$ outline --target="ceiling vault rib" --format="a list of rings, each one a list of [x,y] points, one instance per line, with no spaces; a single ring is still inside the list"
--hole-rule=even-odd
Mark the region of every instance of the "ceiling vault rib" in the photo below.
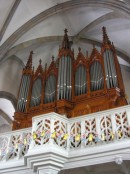
[[[63,36],[48,36],[40,38],[39,38],[28,41],[25,42],[18,45],[14,47],[8,51],[6,56],[5,59],[5,60],[9,58],[7,57],[13,56],[11,55],[15,55],[16,52],[21,51],[21,50],[26,48],[33,44],[39,44],[37,43],[41,44],[50,42],[59,41],[61,42],[63,38]],[[99,41],[95,40],[82,37],[80,37],[78,41],[91,44],[91,45],[95,44],[94,45],[101,47],[102,43]],[[125,51],[118,49],[120,48],[116,48],[117,55],[130,64],[130,59],[126,52],[123,52]],[[75,36],[69,36],[70,40],[76,41],[74,40]]]
[[[103,22],[111,19],[115,19],[120,18],[125,16],[122,14],[120,14],[115,12],[111,12],[109,13],[108,13],[98,18],[89,24],[80,31],[77,35],[77,37],[80,37],[81,36],[86,32],[98,25]]]
[[[1,108],[0,110],[0,114],[8,123],[9,124],[13,123],[12,122],[12,120],[7,113],[5,113]]]
[[[120,57],[128,63],[130,64],[130,59],[128,55],[127,56],[127,52],[126,54],[123,50],[120,50],[120,49],[116,47],[116,51],[118,56]],[[101,47],[102,43],[100,41],[88,39],[89,38],[82,38],[82,37],[78,40],[85,43],[87,43],[92,44],[93,46],[93,44],[97,46]]]
[[[37,24],[51,16],[60,12],[63,11],[74,8],[78,7],[91,6],[95,6],[95,2],[98,7],[106,7],[110,9],[118,11],[122,10],[122,14],[123,12],[125,16],[129,18],[130,13],[128,9],[124,3],[123,5],[120,1],[112,3],[114,2],[111,0],[109,0],[106,4],[106,0],[102,0],[97,3],[97,1],[93,0],[73,0],[72,1],[68,1],[54,6],[42,12],[34,17],[24,24],[19,28],[3,43],[0,48],[0,55],[1,63],[4,59],[4,56],[6,56],[7,51],[19,38],[33,27],[37,25]]]
[[[6,19],[2,28],[0,32],[0,41],[1,41],[6,30],[14,14],[17,9],[17,8],[19,5],[21,1],[22,0],[15,0],[15,1],[12,8],[11,9]]]

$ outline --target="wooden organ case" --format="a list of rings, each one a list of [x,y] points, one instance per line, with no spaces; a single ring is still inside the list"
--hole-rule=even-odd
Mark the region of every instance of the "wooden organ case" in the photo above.
[[[74,57],[74,52],[71,48],[67,33],[67,29],[66,28],[62,44],[62,46],[59,50],[58,58],[55,62],[52,56],[52,62],[48,68],[46,64],[44,70],[41,64],[41,60],[39,61],[39,65],[36,71],[32,68],[32,58],[33,52],[30,52],[29,58],[25,67],[23,70],[21,82],[19,90],[17,105],[17,110],[14,115],[14,120],[13,129],[19,129],[23,128],[30,127],[32,123],[32,117],[34,116],[51,112],[55,112],[60,114],[65,115],[69,118],[113,108],[125,105],[127,104],[121,72],[117,57],[116,52],[114,45],[110,41],[107,35],[105,26],[103,29],[103,41],[100,52],[94,47],[90,56],[85,57],[82,53],[80,47],[76,60]]]

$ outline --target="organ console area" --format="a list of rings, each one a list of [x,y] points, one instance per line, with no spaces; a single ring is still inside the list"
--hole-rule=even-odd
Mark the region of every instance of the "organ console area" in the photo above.
[[[87,114],[101,111],[125,105],[127,104],[121,72],[117,57],[115,48],[113,44],[109,39],[106,32],[106,28],[103,26],[103,39],[100,53],[94,46],[90,56],[90,57],[83,55],[80,47],[77,57],[74,57],[74,51],[71,46],[67,33],[67,29],[66,28],[61,48],[59,48],[58,57],[55,61],[53,56],[50,66],[45,65],[43,69],[41,60],[39,61],[39,65],[35,72],[32,66],[32,60],[33,52],[31,51],[26,65],[23,71],[19,91],[17,105],[17,110],[14,115],[13,129],[19,129],[23,128],[30,127],[32,123],[32,117],[43,114],[51,112],[55,112],[70,118]]]

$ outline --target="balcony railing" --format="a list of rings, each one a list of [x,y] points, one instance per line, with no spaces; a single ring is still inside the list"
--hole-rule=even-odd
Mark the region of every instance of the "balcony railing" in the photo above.
[[[49,145],[57,147],[63,149],[67,152],[70,152],[76,150],[76,154],[81,149],[87,149],[91,147],[102,147],[106,144],[110,144],[116,142],[121,142],[125,140],[130,139],[130,106],[127,106],[118,108],[91,114],[69,119],[64,116],[55,113],[51,113],[38,116],[33,118],[32,122],[32,128],[19,130],[20,131],[14,131],[0,135],[0,163],[22,158],[28,154],[28,150],[38,149],[40,147],[44,148],[45,145]]]

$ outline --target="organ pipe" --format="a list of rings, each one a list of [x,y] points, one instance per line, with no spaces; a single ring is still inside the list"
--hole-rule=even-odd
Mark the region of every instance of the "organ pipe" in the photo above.
[[[47,79],[45,85],[45,92],[44,103],[50,103],[55,101],[55,96],[56,98],[55,94],[56,96],[56,77],[54,75],[50,75]]]
[[[21,82],[20,90],[19,95],[17,106],[17,111],[21,112],[25,112],[26,110],[26,105],[28,97],[29,90],[30,84],[30,78],[32,78],[28,75],[23,75]]]
[[[62,57],[61,59],[60,57],[59,64],[58,79],[58,99],[62,99],[71,100],[72,83],[71,77],[72,75],[72,61],[70,57]]]
[[[115,65],[114,57],[112,51],[107,49],[106,50],[104,53],[104,57],[105,71],[107,84],[107,88],[109,88],[118,87],[117,76]]]
[[[86,93],[86,88],[87,90],[86,85],[87,84],[86,77],[86,68],[82,65],[80,65],[77,69],[75,75],[75,95],[78,96]]]
[[[40,78],[39,78],[37,79],[36,79],[33,85],[31,99],[30,106],[33,107],[31,106],[36,106],[40,105],[41,101],[42,87],[42,83]]]
[[[91,91],[95,91],[103,89],[104,85],[103,84],[103,78],[104,80],[102,68],[101,64],[97,61],[96,61],[94,62],[93,62],[90,68],[90,79],[91,83],[90,81],[91,85]]]

